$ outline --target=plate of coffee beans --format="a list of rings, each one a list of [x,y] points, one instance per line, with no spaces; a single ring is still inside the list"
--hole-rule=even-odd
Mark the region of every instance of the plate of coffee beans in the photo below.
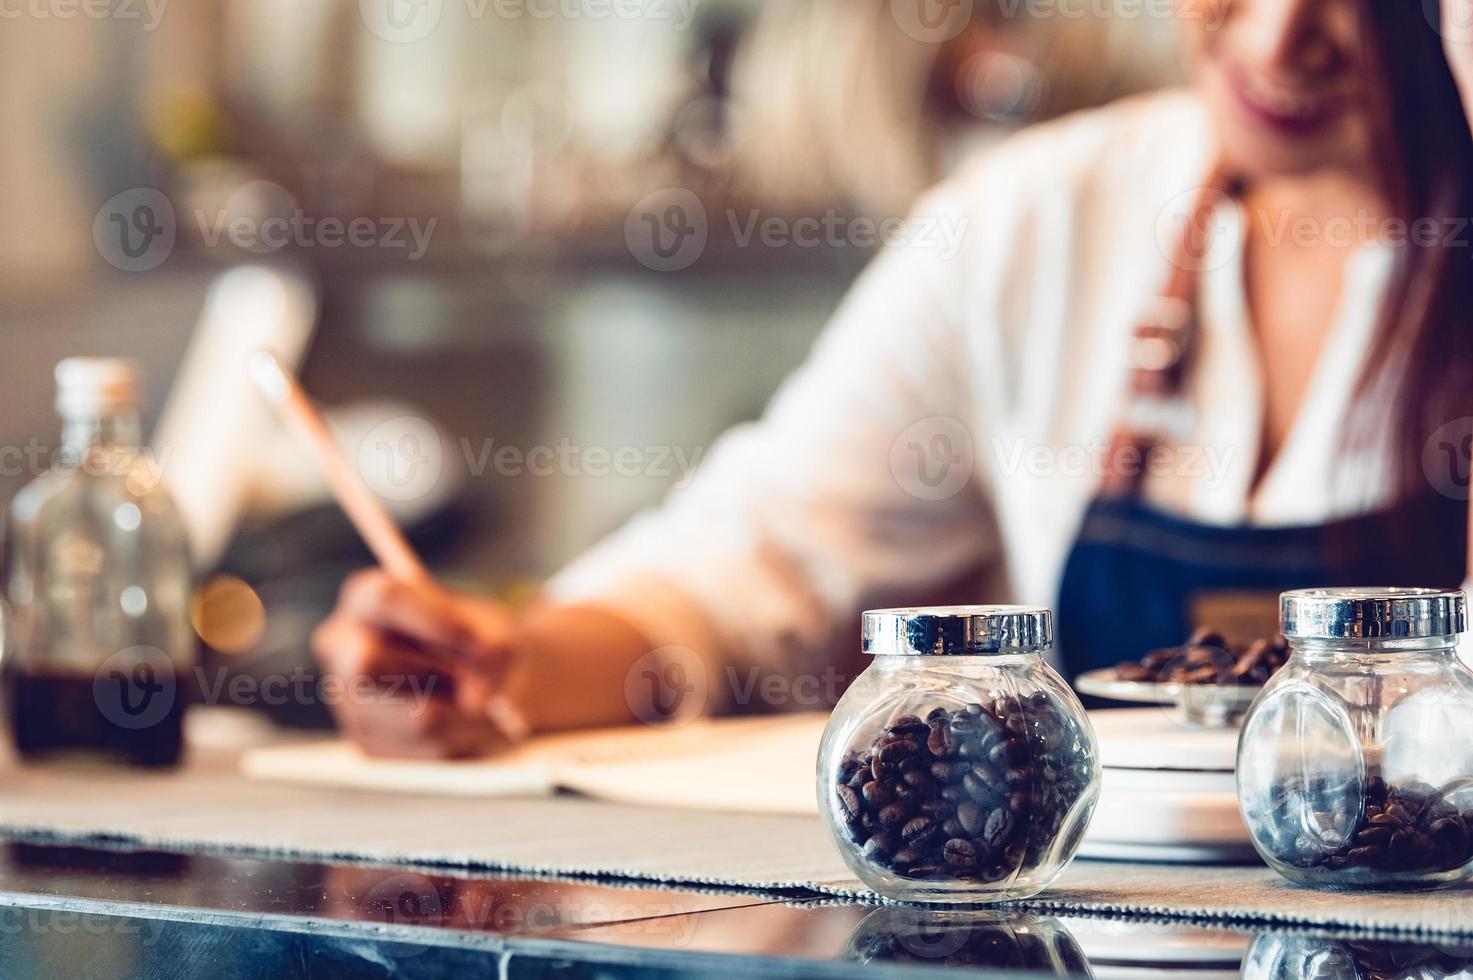
[[[1081,673],[1075,680],[1076,689],[1082,694],[1124,702],[1175,706],[1183,710],[1186,723],[1209,726],[1234,723],[1239,720],[1265,682],[1287,661],[1288,649],[1284,638],[1256,639],[1246,644],[1230,643],[1219,630],[1205,627],[1195,630],[1182,645],[1151,650],[1138,661],[1127,661],[1114,667]]]

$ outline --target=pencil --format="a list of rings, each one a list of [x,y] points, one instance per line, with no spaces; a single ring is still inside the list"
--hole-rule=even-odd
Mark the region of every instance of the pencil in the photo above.
[[[248,367],[251,377],[267,399],[310,442],[336,500],[384,570],[395,579],[414,586],[434,586],[434,580],[385,507],[346,458],[322,416],[298,382],[271,352],[260,350],[251,355]],[[487,714],[505,738],[514,742],[523,740],[529,733],[528,724],[504,696],[494,695],[488,703]]]

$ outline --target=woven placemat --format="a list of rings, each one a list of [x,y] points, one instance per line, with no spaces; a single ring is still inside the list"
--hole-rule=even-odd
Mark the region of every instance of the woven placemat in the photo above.
[[[566,796],[526,799],[427,797],[258,782],[241,777],[228,756],[204,756],[178,772],[160,774],[114,769],[8,768],[0,772],[0,833],[30,839],[121,842],[170,849],[627,879],[660,884],[721,886],[782,894],[804,893],[872,899],[846,868],[816,818],[646,809]],[[1326,893],[1293,886],[1263,867],[1181,866],[1076,860],[1060,881],[1028,905],[1060,912],[1132,913],[1220,922],[1293,924],[1367,930],[1398,935],[1473,935],[1473,891],[1463,889],[1418,893]]]

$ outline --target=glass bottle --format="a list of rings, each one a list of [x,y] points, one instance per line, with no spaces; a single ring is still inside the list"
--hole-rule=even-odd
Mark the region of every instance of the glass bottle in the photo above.
[[[1078,850],[1099,794],[1100,766],[1093,730],[1076,696],[1043,659],[1052,644],[1051,614],[1045,609],[1007,606],[967,606],[869,611],[863,616],[863,650],[875,659],[838,702],[822,739],[817,772],[819,802],[832,836],[847,864],[866,885],[892,900],[940,903],[978,903],[1022,899],[1038,893],[1059,876]]]
[[[1295,883],[1327,888],[1421,888],[1465,883],[1473,869],[1473,674],[1456,657],[1456,639],[1465,630],[1465,596],[1459,591],[1389,588],[1299,590],[1281,596],[1281,628],[1290,645],[1290,659],[1261,690],[1245,718],[1239,741],[1237,770],[1239,804],[1254,845],[1270,866]]]
[[[63,422],[62,446],[49,469],[21,491],[12,502],[5,552],[6,589],[14,612],[14,648],[4,662],[3,677],[8,726],[18,754],[25,759],[67,751],[95,752],[141,765],[174,765],[182,751],[182,721],[196,654],[188,615],[191,581],[186,537],[174,504],[160,484],[160,471],[141,451],[135,372],[129,361],[79,358],[62,361],[56,368],[57,408]]]

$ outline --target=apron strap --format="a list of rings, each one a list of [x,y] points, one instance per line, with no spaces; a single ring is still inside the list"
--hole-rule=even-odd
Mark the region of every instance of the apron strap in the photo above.
[[[1129,392],[1109,444],[1101,496],[1115,498],[1139,495],[1148,455],[1169,436],[1183,434],[1191,424],[1192,407],[1182,394],[1199,330],[1198,304],[1199,267],[1210,247],[1217,203],[1225,196],[1237,197],[1241,189],[1217,167],[1212,171],[1188,214],[1170,263],[1170,269],[1163,289],[1146,307],[1137,322],[1131,340]]]

